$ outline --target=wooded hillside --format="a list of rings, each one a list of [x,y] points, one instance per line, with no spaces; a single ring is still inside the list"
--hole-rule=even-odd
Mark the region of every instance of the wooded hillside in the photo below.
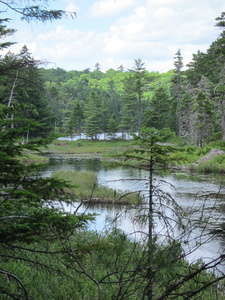
[[[97,138],[97,134],[104,132],[112,135],[116,132],[130,133],[139,132],[141,127],[153,127],[157,129],[168,128],[182,138],[185,143],[197,145],[201,147],[207,142],[220,139],[225,139],[225,120],[224,103],[225,91],[224,87],[225,79],[225,60],[224,41],[225,35],[223,27],[219,21],[223,16],[217,19],[217,25],[222,31],[218,38],[210,46],[206,53],[199,52],[193,55],[193,59],[188,65],[184,66],[180,48],[174,56],[174,69],[165,73],[153,72],[145,69],[145,65],[141,58],[135,59],[133,68],[125,72],[122,65],[116,70],[110,69],[105,72],[101,71],[100,64],[96,64],[95,70],[88,69],[81,71],[72,70],[68,71],[59,68],[55,69],[39,69],[44,81],[45,95],[48,99],[54,121],[52,125],[57,132],[70,135],[78,135],[82,132],[93,138]]]

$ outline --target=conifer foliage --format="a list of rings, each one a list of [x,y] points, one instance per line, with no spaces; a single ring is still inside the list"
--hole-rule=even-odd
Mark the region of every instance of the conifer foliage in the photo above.
[[[43,105],[44,98],[40,91],[41,84],[37,72],[36,63],[30,56],[25,46],[18,56],[8,54],[0,60],[1,91],[0,114],[0,233],[0,259],[5,262],[27,260],[30,264],[39,265],[39,260],[27,259],[23,252],[16,250],[24,248],[25,252],[31,251],[28,245],[45,241],[54,241],[61,236],[64,238],[72,233],[86,221],[86,217],[66,214],[54,206],[52,201],[61,201],[65,188],[69,186],[67,182],[50,178],[42,178],[38,176],[38,166],[31,165],[27,166],[22,163],[20,157],[26,153],[37,152],[38,147],[46,144],[47,140],[28,138],[28,134],[32,133],[41,136],[40,131],[43,125],[36,121],[44,122],[46,109]],[[0,268],[1,283],[0,290],[1,298],[30,299],[24,284],[17,275],[4,268]],[[0,1],[0,2],[22,14],[24,18],[45,20],[58,18],[61,14],[42,10],[37,6],[20,9],[17,3],[12,1]],[[0,33],[2,37],[13,32],[13,30],[6,30],[1,19]],[[16,292],[10,292],[10,285],[17,285]],[[10,44],[1,44],[1,48],[7,48]]]

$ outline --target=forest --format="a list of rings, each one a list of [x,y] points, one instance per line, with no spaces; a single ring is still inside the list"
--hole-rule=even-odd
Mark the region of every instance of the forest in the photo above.
[[[100,64],[96,63],[94,72],[88,69],[81,71],[66,71],[60,68],[52,69],[41,68],[37,61],[32,61],[32,57],[25,45],[18,55],[9,53],[2,59],[4,64],[14,61],[30,61],[29,69],[27,73],[27,66],[20,70],[21,76],[16,76],[17,70],[9,71],[15,73],[2,79],[3,87],[3,93],[10,93],[14,84],[16,84],[18,94],[20,89],[26,90],[26,94],[20,93],[16,101],[25,105],[24,115],[40,122],[43,126],[32,132],[34,136],[38,133],[46,137],[53,129],[55,133],[70,135],[79,135],[83,133],[95,140],[100,133],[106,133],[112,136],[117,132],[127,134],[138,133],[142,127],[152,127],[159,129],[167,128],[171,130],[187,144],[202,147],[209,142],[225,138],[224,111],[224,93],[223,89],[224,81],[224,53],[223,49],[224,35],[223,28],[218,20],[217,25],[222,32],[217,40],[210,45],[207,53],[201,53],[193,54],[193,59],[187,66],[183,65],[181,52],[179,48],[174,58],[174,69],[164,73],[152,72],[145,69],[143,60],[139,58],[134,60],[134,67],[130,70],[124,71],[122,64],[118,70],[110,69],[103,73],[100,68]],[[23,71],[25,76],[34,78],[33,82],[28,80],[25,85]],[[32,93],[34,88],[36,94]]]
[[[181,48],[174,55],[174,69],[164,73],[146,70],[143,58],[136,58],[132,69],[124,70],[123,64],[116,70],[112,69],[102,72],[100,63],[96,61],[95,70],[86,69],[82,71],[46,68],[41,61],[35,60],[26,45],[17,53],[11,53],[10,48],[13,42],[4,42],[5,37],[13,37],[15,30],[8,28],[8,19],[0,19],[0,50],[9,49],[6,54],[0,56],[0,223],[0,298],[4,300],[11,299],[32,299],[36,300],[73,299],[77,300],[140,299],[146,300],[181,299],[223,300],[225,293],[224,253],[220,253],[217,257],[208,261],[198,260],[191,262],[186,257],[210,240],[224,236],[224,228],[207,231],[208,221],[203,206],[200,218],[192,222],[187,211],[183,211],[170,194],[163,189],[163,181],[155,183],[154,177],[156,172],[163,171],[169,166],[185,162],[186,154],[203,148],[212,143],[225,150],[225,50],[224,46],[225,32],[225,12],[222,12],[215,25],[220,29],[220,34],[205,53],[199,52],[194,54],[191,62],[184,67]],[[123,202],[125,214],[131,208],[138,212],[137,219],[148,228],[142,240],[134,240],[114,224],[104,232],[89,231],[89,224],[95,220],[97,214],[79,213],[79,208],[87,199],[92,200],[95,190],[99,188],[93,174],[70,173],[70,179],[64,173],[60,176],[42,177],[40,172],[41,164],[24,163],[24,158],[36,152],[41,160],[46,153],[44,149],[56,141],[57,137],[74,137],[82,134],[90,138],[87,148],[96,143],[100,134],[109,136],[111,145],[119,145],[123,151],[115,151],[118,156],[108,159],[114,164],[132,163],[132,167],[147,169],[147,199],[142,199],[140,190],[132,202]],[[25,22],[33,20],[43,22],[56,20],[65,17],[65,11],[49,9],[45,4],[49,1],[21,1],[19,5],[14,1],[0,1],[1,4],[21,15]],[[131,199],[131,192],[122,195],[113,190],[103,190],[111,205],[120,205],[125,197]],[[159,219],[163,221],[166,230],[163,236],[155,234],[154,228]],[[68,213],[59,208],[66,204],[71,206],[78,205],[74,213]],[[90,194],[81,199],[79,192],[82,176],[84,181],[84,189]],[[200,228],[199,236],[193,242],[190,235],[195,227]],[[73,143],[72,147],[81,149],[81,144]],[[174,236],[174,229],[175,225],[180,237]],[[123,134],[120,140],[115,137],[118,132]],[[126,141],[127,135],[133,136],[133,140]],[[171,215],[164,215],[169,208]]]
[[[130,70],[124,72],[122,64],[118,70],[109,69],[104,74],[100,69],[100,64],[96,63],[95,70],[73,71],[68,72],[62,69],[39,69],[44,81],[44,86],[53,115],[54,129],[58,132],[73,136],[83,133],[95,140],[100,133],[106,133],[112,136],[117,132],[121,132],[125,135],[139,132],[142,127],[159,129],[168,128],[187,144],[202,147],[211,141],[224,140],[225,136],[223,109],[223,99],[224,61],[223,46],[224,32],[220,36],[210,47],[206,53],[193,54],[193,59],[184,70],[180,48],[174,55],[174,69],[164,73],[152,72],[145,69],[143,60],[139,58],[134,60],[134,67]],[[218,20],[217,26],[221,26]]]

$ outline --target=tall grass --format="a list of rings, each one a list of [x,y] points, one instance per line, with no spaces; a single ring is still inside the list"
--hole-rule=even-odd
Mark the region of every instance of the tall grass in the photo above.
[[[134,141],[125,141],[121,140],[113,141],[89,140],[67,141],[62,141],[56,140],[53,144],[49,145],[47,151],[52,152],[59,154],[75,154],[81,156],[89,156],[93,155],[104,156],[110,156],[110,155],[124,151],[131,147],[134,147]],[[47,149],[43,149],[44,152]]]
[[[76,187],[70,189],[66,188],[65,192],[69,193],[74,199],[81,201],[89,201],[95,203],[103,203],[126,204],[136,204],[141,203],[142,197],[137,193],[124,192],[115,190],[104,186],[99,185],[97,181],[97,175],[91,171],[85,172],[66,171],[62,172],[57,172],[53,174],[54,177],[61,178],[68,181]]]
[[[199,164],[195,169],[198,173],[211,174],[225,174],[225,164],[222,164],[216,163],[212,161],[207,161]]]
[[[24,155],[19,158],[23,164],[27,164],[27,165],[32,163],[37,164],[47,164],[49,162],[49,158],[43,155],[40,155],[36,153],[29,152],[25,152],[22,154]]]

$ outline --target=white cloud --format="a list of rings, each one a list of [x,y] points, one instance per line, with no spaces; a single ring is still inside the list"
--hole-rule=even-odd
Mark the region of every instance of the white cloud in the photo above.
[[[118,13],[120,13],[126,9],[130,8],[135,2],[135,0],[102,0],[95,3],[91,6],[89,10],[92,17],[95,18],[112,16]]]
[[[77,13],[80,9],[80,7],[76,4],[73,2],[69,2],[66,7],[65,11],[70,12],[76,12]]]
[[[133,60],[139,57],[143,59],[147,68],[151,70],[165,71],[173,67],[173,57],[179,47],[186,63],[190,62],[192,55],[199,50],[205,52],[211,43],[218,37],[219,31],[214,27],[215,19],[225,8],[225,0],[205,0],[203,5],[203,0],[113,0],[89,1],[95,4],[87,8],[80,0],[79,7],[75,5],[79,1],[65,0],[67,5],[66,9],[87,12],[89,8],[95,18],[83,15],[72,21],[64,20],[52,23],[51,27],[36,27],[32,30],[26,28],[18,32],[15,39],[19,42],[16,49],[21,49],[25,43],[36,58],[55,62],[57,66],[70,70],[77,69],[93,68],[96,62],[100,63],[102,71],[112,67],[116,68],[123,63],[125,69],[133,67]],[[109,17],[114,14],[113,19]],[[99,18],[103,16],[108,18]]]
[[[46,57],[48,61],[50,57],[52,61],[61,61],[70,62],[78,60],[84,60],[88,58],[90,52],[94,50],[94,46],[95,36],[94,32],[90,31],[84,35],[82,31],[78,30],[71,30],[66,28],[62,26],[58,26],[55,31],[47,32],[49,33],[39,35],[36,39],[36,43],[38,50],[42,57]],[[48,40],[52,40],[52,44],[49,44]]]
[[[215,31],[210,20],[215,13],[206,3],[204,13],[200,4],[190,5],[197,2],[192,0],[186,1],[185,5],[186,9],[181,9],[185,7],[182,2],[177,0],[165,1],[146,1],[149,5],[145,7],[142,0],[142,6],[136,8],[130,16],[121,18],[113,24],[104,36],[104,55],[119,57],[124,61],[140,57],[147,61],[148,66],[158,65],[159,69],[167,67],[173,68],[173,57],[179,47],[185,53],[185,64],[190,62],[193,53],[199,51],[206,51],[210,43],[218,37],[214,37]],[[159,3],[165,5],[160,7]],[[209,18],[206,18],[206,13]],[[210,35],[212,39],[210,42]]]
[[[156,19],[163,20],[165,23],[165,20],[171,19],[173,17],[177,14],[173,9],[166,7],[160,7],[162,8],[157,9],[154,14],[154,16]]]
[[[167,5],[171,5],[169,4],[175,5],[181,2],[181,0],[146,0],[146,5],[152,6],[156,5],[157,6],[165,5],[163,6]]]

